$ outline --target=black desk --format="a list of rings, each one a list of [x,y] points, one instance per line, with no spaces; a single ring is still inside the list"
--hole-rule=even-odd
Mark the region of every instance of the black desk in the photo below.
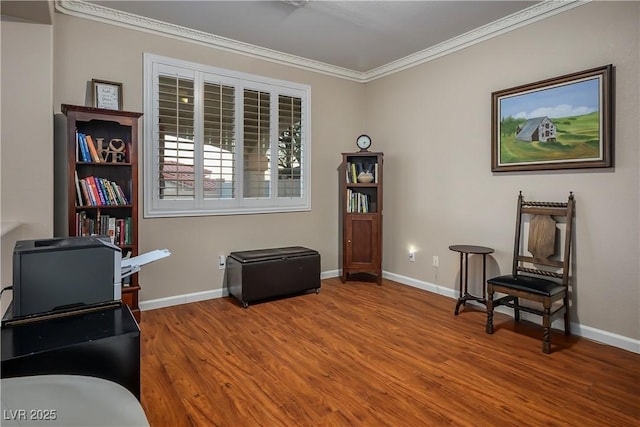
[[[1,331],[1,377],[6,378],[35,375],[54,374],[66,374],[91,376],[106,379],[120,384],[126,388],[140,400],[140,329],[127,305],[120,304],[115,306],[70,314],[63,316],[31,320],[24,323],[4,324]]]
[[[486,305],[486,255],[495,252],[492,248],[470,245],[450,245],[449,249],[460,253],[460,269],[459,292],[459,297],[457,301],[454,314],[458,316],[460,305],[464,305],[470,300],[480,302]],[[468,254],[482,254],[483,258],[483,270],[482,297],[474,296],[468,293]],[[464,265],[464,273],[463,270],[463,263]],[[463,288],[463,282],[464,284],[464,291]]]

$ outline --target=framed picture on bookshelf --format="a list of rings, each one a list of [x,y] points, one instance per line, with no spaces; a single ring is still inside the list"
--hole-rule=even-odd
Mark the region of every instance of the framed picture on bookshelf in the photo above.
[[[492,93],[492,172],[605,167],[613,167],[613,65],[606,65],[601,67],[549,79]]]
[[[92,90],[93,106],[96,108],[100,108],[112,110],[122,110],[123,102],[123,94],[122,83],[93,79],[92,80]]]

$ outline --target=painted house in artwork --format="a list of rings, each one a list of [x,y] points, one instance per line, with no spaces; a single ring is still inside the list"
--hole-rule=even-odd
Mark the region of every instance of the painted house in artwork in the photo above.
[[[535,141],[544,142],[552,142],[556,141],[556,126],[547,116],[529,119],[516,129],[516,139],[529,142]]]

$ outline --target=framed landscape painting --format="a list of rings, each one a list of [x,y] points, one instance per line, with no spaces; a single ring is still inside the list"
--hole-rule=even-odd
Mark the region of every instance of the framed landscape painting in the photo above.
[[[492,172],[602,167],[613,167],[613,65],[600,67],[499,91],[492,93]]]

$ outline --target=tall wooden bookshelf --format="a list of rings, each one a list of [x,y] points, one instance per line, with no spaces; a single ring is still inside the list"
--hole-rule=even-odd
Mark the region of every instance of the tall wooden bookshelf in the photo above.
[[[55,236],[109,235],[115,244],[122,248],[122,257],[138,255],[138,123],[142,113],[101,109],[64,104],[60,107],[64,116],[56,117],[55,182]],[[141,320],[138,295],[140,290],[138,274],[123,279],[122,301],[129,306],[137,321]]]
[[[341,278],[342,282],[346,282],[352,274],[361,273],[375,276],[376,282],[381,285],[382,277],[382,223],[383,201],[383,153],[362,151],[354,153],[343,153],[342,166],[340,170],[341,193],[340,198],[342,237],[342,250]],[[372,176],[367,179],[365,172],[369,172]]]

